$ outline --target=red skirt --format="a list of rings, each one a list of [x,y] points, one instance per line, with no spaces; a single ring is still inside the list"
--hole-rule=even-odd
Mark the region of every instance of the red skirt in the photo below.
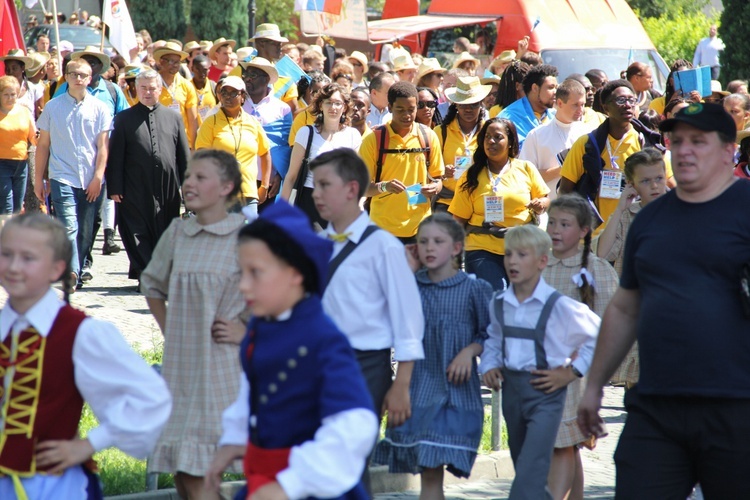
[[[265,449],[255,446],[251,443],[248,443],[244,459],[244,471],[247,479],[248,499],[257,490],[268,483],[276,481],[276,475],[280,472],[288,467],[288,464],[291,448],[277,449]]]

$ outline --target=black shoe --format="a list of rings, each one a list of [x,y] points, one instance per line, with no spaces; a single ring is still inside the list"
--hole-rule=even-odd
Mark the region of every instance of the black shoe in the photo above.
[[[110,255],[121,251],[121,247],[115,243],[114,238],[114,230],[110,229],[104,229],[104,242],[102,250],[102,255]]]
[[[80,282],[87,282],[93,279],[93,276],[88,265],[84,265],[83,269],[81,271]]]

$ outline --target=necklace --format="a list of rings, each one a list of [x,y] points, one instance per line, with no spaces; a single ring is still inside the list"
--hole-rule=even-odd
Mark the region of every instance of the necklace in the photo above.
[[[234,151],[235,157],[237,157],[241,144],[242,140],[243,126],[243,115],[242,110],[240,110],[239,119],[239,138],[235,134],[235,129],[230,120],[229,116],[224,108],[221,109],[224,114],[232,136],[234,144]]]

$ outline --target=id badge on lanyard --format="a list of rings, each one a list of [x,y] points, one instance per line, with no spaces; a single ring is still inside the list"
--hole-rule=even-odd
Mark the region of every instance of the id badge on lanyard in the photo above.
[[[618,158],[616,154],[625,139],[624,135],[617,144],[617,146],[613,149],[608,139],[607,142],[607,147],[610,165],[609,168],[604,169],[601,173],[601,178],[599,192],[599,197],[609,199],[619,199],[622,187],[623,175],[616,161]]]

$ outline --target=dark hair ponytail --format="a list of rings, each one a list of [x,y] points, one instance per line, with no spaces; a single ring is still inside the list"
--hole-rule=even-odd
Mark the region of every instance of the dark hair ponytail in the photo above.
[[[581,273],[582,284],[579,288],[581,302],[585,303],[593,312],[594,308],[595,290],[588,281],[586,275]],[[589,227],[585,237],[584,238],[584,242],[581,263],[581,269],[587,268],[589,255],[591,251],[592,233],[592,229]]]

